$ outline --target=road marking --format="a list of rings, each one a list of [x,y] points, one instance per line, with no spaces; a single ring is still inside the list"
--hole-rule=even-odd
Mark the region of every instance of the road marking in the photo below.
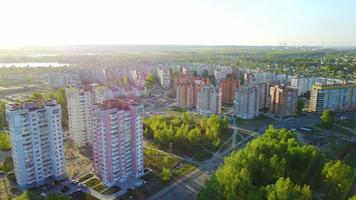
[[[186,188],[195,193],[197,193],[199,192],[195,190],[195,189],[188,185],[185,185]]]

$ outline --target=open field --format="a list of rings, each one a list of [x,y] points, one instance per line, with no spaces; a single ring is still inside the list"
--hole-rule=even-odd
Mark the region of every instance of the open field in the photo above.
[[[260,115],[260,116],[253,119],[247,120],[237,118],[236,121],[237,127],[250,130],[256,130],[254,129],[259,128],[265,126],[269,126],[267,125],[272,124],[276,121],[272,119],[264,116],[262,115]]]
[[[337,120],[336,123],[343,126],[353,129],[356,129],[356,116],[355,118],[343,120]]]
[[[73,178],[78,179],[86,175],[91,172],[93,172],[93,166],[92,162],[90,158],[86,157],[85,153],[76,147],[69,143],[65,143],[65,150],[66,168],[67,176]]]

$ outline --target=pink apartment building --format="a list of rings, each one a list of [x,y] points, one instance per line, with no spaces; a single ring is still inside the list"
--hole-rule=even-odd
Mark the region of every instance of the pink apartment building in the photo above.
[[[107,100],[100,104],[93,105],[92,113],[93,141],[94,165],[96,175],[101,178],[103,183],[107,186],[112,186],[118,183],[123,182],[130,176],[140,177],[143,173],[143,135],[142,120],[143,106],[134,104],[124,100]]]

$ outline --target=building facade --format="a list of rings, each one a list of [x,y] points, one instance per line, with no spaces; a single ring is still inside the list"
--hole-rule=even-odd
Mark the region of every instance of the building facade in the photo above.
[[[176,102],[177,106],[185,108],[189,108],[194,106],[194,84],[190,82],[187,82],[179,84],[176,87]]]
[[[232,69],[230,67],[226,67],[222,66],[223,67],[216,67],[218,68],[214,70],[214,76],[216,85],[220,85],[220,81],[226,78],[228,74],[231,74],[232,73]]]
[[[67,106],[68,110],[69,126],[70,137],[73,141],[75,145],[79,146],[83,146],[88,144],[92,144],[92,127],[90,115],[91,107],[96,101],[95,96],[95,92],[91,88],[87,88],[67,87],[66,90]]]
[[[233,104],[234,99],[236,90],[240,85],[240,80],[235,79],[233,76],[230,76],[226,78],[221,80],[220,82],[220,86],[222,90],[222,102],[230,105]]]
[[[208,85],[201,88],[198,93],[198,98],[197,109],[200,114],[205,115],[217,114],[221,114],[221,110],[222,96],[221,88],[217,86],[216,87],[212,85]]]
[[[55,73],[51,73],[43,75],[41,78],[44,82],[48,83],[51,87],[56,88],[60,88],[65,87],[68,85],[78,85],[81,83],[80,76],[78,72],[57,72]]]
[[[276,85],[272,87],[270,87],[270,98],[269,111],[273,113],[278,117],[282,117],[287,116],[296,115],[297,107],[298,89],[293,87],[281,84],[282,85]]]
[[[160,82],[161,86],[165,89],[167,89],[171,88],[171,78],[172,80],[169,70],[160,68],[159,67],[157,68],[157,72]]]
[[[29,101],[21,103],[12,104],[8,104],[6,108],[6,115],[9,126],[9,130],[11,135],[12,145],[12,153],[14,168],[17,184],[20,189],[26,189],[43,185],[47,180],[60,180],[66,178],[64,153],[63,136],[61,121],[61,106],[54,100],[47,100],[45,101]]]
[[[192,77],[194,78],[190,80],[186,80],[185,82],[176,82],[178,83],[176,87],[176,102],[177,106],[181,107],[186,108],[196,107],[198,103],[198,93],[200,89],[209,84],[209,80],[208,78],[196,77]]]
[[[356,109],[356,83],[331,84],[327,84],[317,83],[312,87],[310,98],[309,108],[311,112],[321,112],[326,109],[331,109],[335,111],[348,111]]]
[[[244,119],[251,119],[256,117],[259,116],[259,104],[260,100],[259,99],[260,97],[259,88],[254,85],[243,85],[245,86],[240,86],[236,91],[236,93],[234,103],[234,116]]]
[[[130,176],[140,177],[143,173],[143,133],[142,120],[143,106],[129,103],[130,102],[119,100],[109,100],[99,104],[93,105],[92,112],[93,134],[94,139],[93,148],[95,173],[101,178],[103,183],[107,186],[112,186],[118,183],[123,182]]]

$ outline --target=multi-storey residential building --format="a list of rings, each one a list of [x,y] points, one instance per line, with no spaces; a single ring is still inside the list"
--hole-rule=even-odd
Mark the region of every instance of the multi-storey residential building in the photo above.
[[[291,86],[298,88],[298,96],[300,96],[310,91],[311,91],[313,85],[318,82],[321,83],[325,84],[342,83],[342,81],[338,79],[325,78],[317,77],[292,77],[291,80]]]
[[[219,67],[219,68],[214,70],[214,74],[215,80],[216,85],[220,85],[220,82],[221,80],[226,78],[228,74],[231,74],[232,73],[232,69],[229,67]]]
[[[256,83],[256,87],[258,87],[259,97],[259,109],[264,109],[268,108],[269,102],[270,102],[269,95],[270,83],[268,82],[261,82],[257,84]]]
[[[176,87],[176,100],[177,106],[185,108],[189,108],[195,105],[194,102],[194,84],[190,82],[186,82],[184,83],[178,84]]]
[[[45,101],[27,101],[22,103],[8,104],[6,107],[6,114],[12,141],[12,153],[14,168],[17,184],[20,189],[25,189],[42,185],[49,179],[60,180],[66,177],[63,140],[63,135],[61,121],[61,106],[53,100],[47,100]]]
[[[190,72],[192,71],[186,71],[186,73],[184,74],[180,74],[175,76],[174,79],[174,86],[175,88],[179,85],[190,81],[194,79],[194,77],[192,73]]]
[[[171,76],[169,70],[157,67],[159,68],[157,68],[157,72],[160,82],[161,86],[166,89],[169,89],[171,86]]]
[[[251,119],[256,117],[259,116],[259,105],[260,99],[259,101],[260,96],[259,89],[257,86],[249,84],[249,85],[240,86],[236,91],[236,93],[234,103],[234,115],[237,117],[244,119]]]
[[[55,88],[59,88],[64,87],[68,85],[78,85],[81,83],[80,76],[78,72],[57,72],[55,73],[51,73],[43,75],[41,78],[44,82],[48,83],[51,87]]]
[[[270,101],[269,108],[270,112],[274,113],[276,116],[281,117],[295,115],[296,113],[298,93],[298,89],[290,86],[285,85],[281,84],[283,85],[276,85],[272,87],[270,87]]]
[[[220,114],[221,112],[222,95],[221,88],[217,86],[215,87],[212,85],[206,85],[201,88],[198,93],[198,98],[197,109],[199,113],[203,115]]]
[[[222,90],[222,102],[228,104],[233,104],[233,102],[236,90],[240,85],[240,80],[235,79],[233,76],[229,76],[226,78],[221,80],[220,82],[220,86]]]
[[[112,186],[120,182],[124,182],[130,175],[137,177],[141,176],[143,173],[143,135],[142,120],[143,106],[129,103],[130,102],[119,100],[108,100],[100,104],[93,105],[92,114],[93,134],[94,140],[93,147],[95,172],[102,180],[105,185]]]
[[[184,82],[179,82],[177,86],[176,87],[176,101],[178,106],[186,108],[197,106],[198,100],[198,93],[201,88],[206,85],[209,84],[209,79],[207,78],[195,77],[195,78],[188,80]]]
[[[194,102],[194,106],[197,106],[198,104],[198,93],[202,88],[210,83],[209,78],[203,77],[196,77],[198,78],[194,78],[194,87],[193,94]]]
[[[104,101],[109,99],[114,98],[113,93],[110,87],[109,89],[108,87],[96,84],[92,84],[91,86],[93,91],[94,91],[95,103],[102,103]]]
[[[90,115],[91,107],[96,101],[95,97],[95,93],[91,87],[66,87],[66,94],[68,110],[70,136],[76,146],[82,146],[88,144],[92,144],[92,128]]]
[[[310,103],[309,107],[311,112],[321,112],[326,109],[331,109],[335,111],[347,111],[356,109],[356,83],[328,84],[316,83],[312,88],[310,98]]]

